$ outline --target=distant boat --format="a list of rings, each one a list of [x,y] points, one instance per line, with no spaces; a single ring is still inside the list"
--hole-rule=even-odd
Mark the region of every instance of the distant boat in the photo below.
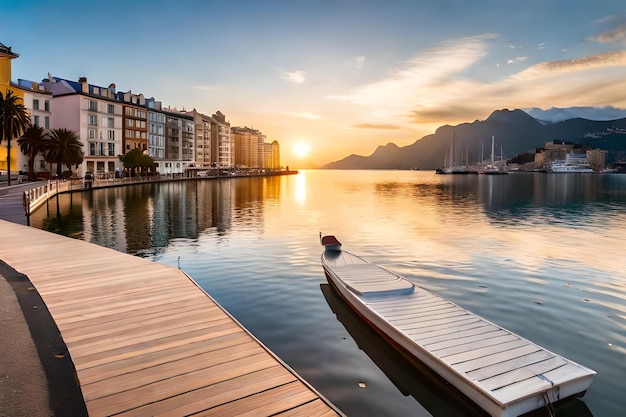
[[[492,134],[491,155],[491,163],[487,165],[478,171],[479,174],[492,175],[501,175],[510,173],[506,168],[506,164],[503,159],[501,154],[500,160],[503,166],[497,166],[495,163],[494,148],[495,140]]]
[[[465,165],[461,165],[458,160],[458,146],[457,142],[456,133],[454,133],[453,139],[451,143],[449,154],[447,152],[444,158],[444,166],[435,170],[436,174],[469,174],[470,172],[467,162]]]
[[[583,396],[597,372],[547,350],[420,287],[403,277],[346,251],[331,250],[327,248],[320,258],[328,282],[356,313],[401,352],[426,365],[494,417],[512,417],[545,407],[551,407],[555,402],[574,396]]]
[[[571,152],[566,155],[566,160],[556,160],[551,162],[549,166],[548,172],[555,173],[591,173],[595,171],[590,167],[584,154],[576,154]]]

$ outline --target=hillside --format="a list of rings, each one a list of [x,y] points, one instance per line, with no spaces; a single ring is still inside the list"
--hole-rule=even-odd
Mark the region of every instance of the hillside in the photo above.
[[[435,169],[443,165],[446,153],[450,150],[451,144],[455,137],[459,149],[463,150],[463,161],[466,156],[470,163],[481,160],[481,153],[487,159],[491,146],[491,136],[495,136],[496,153],[500,154],[500,148],[506,158],[517,154],[535,150],[544,146],[545,142],[553,140],[564,140],[582,144],[584,136],[596,132],[604,132],[612,128],[626,129],[626,118],[608,121],[596,121],[576,118],[555,123],[542,123],[523,111],[518,109],[512,111],[505,109],[494,111],[486,120],[452,126],[446,125],[438,128],[434,134],[427,135],[408,146],[400,147],[392,143],[379,147],[369,156],[351,155],[343,159],[325,165],[323,169]],[[626,135],[616,135],[611,144],[614,154],[619,154],[620,150],[626,151]]]

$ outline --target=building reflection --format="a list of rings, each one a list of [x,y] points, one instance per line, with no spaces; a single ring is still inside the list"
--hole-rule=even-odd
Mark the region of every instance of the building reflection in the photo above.
[[[70,216],[74,225],[73,233],[84,240],[128,253],[141,255],[158,253],[168,246],[173,239],[198,239],[203,233],[228,234],[233,226],[242,225],[249,229],[262,230],[264,225],[264,204],[277,203],[281,195],[282,177],[229,178],[155,183],[94,190],[90,192],[59,195],[59,204],[53,199],[30,217],[33,227],[44,228],[44,219],[53,214],[69,221]]]

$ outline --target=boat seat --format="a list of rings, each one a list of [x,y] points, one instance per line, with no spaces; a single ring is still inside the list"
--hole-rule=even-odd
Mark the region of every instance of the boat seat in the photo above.
[[[356,294],[363,296],[377,296],[400,295],[405,295],[413,293],[415,285],[411,282],[379,266],[372,264],[356,264],[337,267],[333,269],[340,279],[345,283],[347,288]]]

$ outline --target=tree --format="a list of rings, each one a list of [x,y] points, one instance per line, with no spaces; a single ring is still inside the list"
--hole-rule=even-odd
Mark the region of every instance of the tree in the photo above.
[[[119,158],[122,163],[124,168],[131,171],[131,176],[135,176],[135,172],[138,168],[141,173],[146,172],[152,172],[156,165],[152,157],[148,155],[143,153],[140,149],[136,148],[131,150],[124,155],[119,155]]]
[[[21,152],[28,156],[28,160],[29,180],[31,181],[35,180],[34,163],[36,156],[41,153],[43,154],[46,146],[46,140],[48,136],[44,129],[39,126],[30,126],[24,133],[22,137],[18,141]]]
[[[82,149],[83,144],[80,141],[80,139],[76,133],[70,130],[63,128],[58,129],[53,129],[46,140],[46,153],[45,160],[50,163],[57,163],[57,177],[61,177],[62,171],[62,165],[65,164],[71,170],[72,164],[77,166],[83,161],[84,155]]]
[[[30,117],[23,103],[17,102],[23,98],[14,95],[12,90],[8,90],[4,96],[0,90],[0,144],[3,140],[7,140],[7,163],[8,185],[11,186],[11,141],[15,138],[19,138],[30,125]]]

